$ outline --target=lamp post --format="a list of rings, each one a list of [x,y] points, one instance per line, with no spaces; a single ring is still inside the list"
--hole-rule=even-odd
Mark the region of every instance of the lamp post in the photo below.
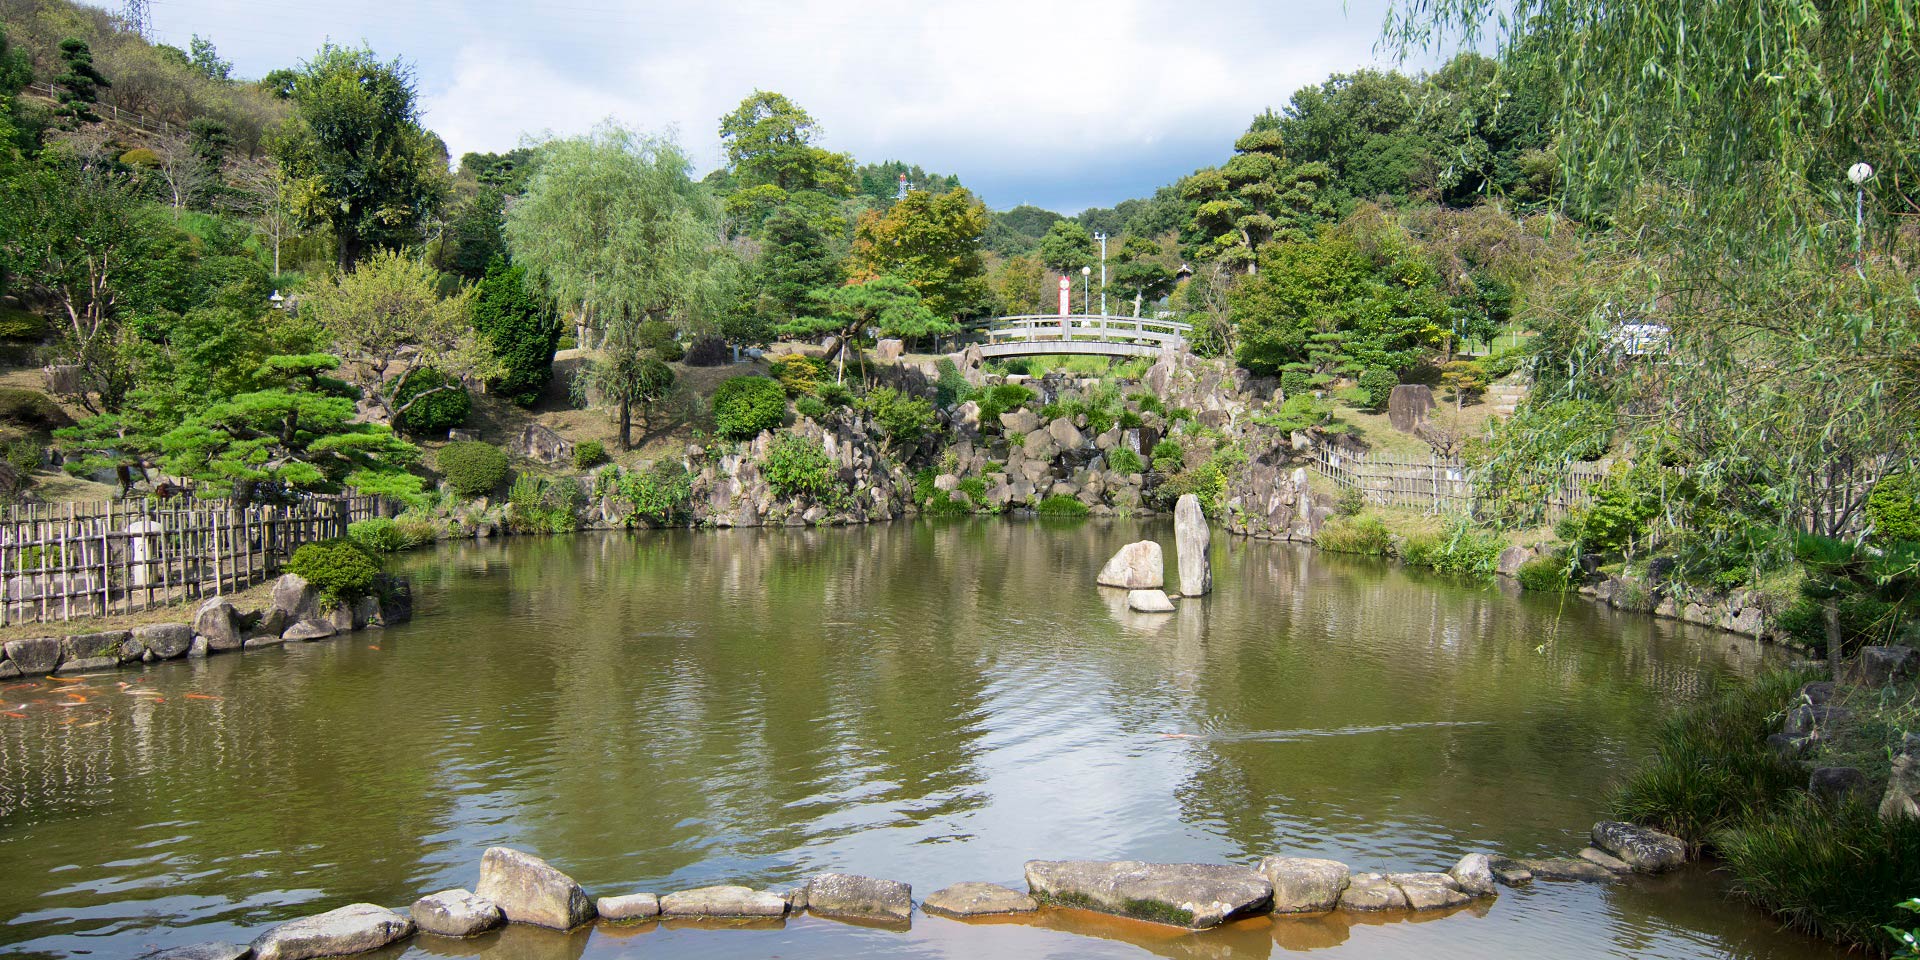
[[[1847,178],[1856,188],[1856,255],[1862,251],[1863,225],[1864,183],[1873,178],[1875,169],[1867,162],[1860,162],[1851,166],[1847,172]]]
[[[1093,238],[1100,242],[1101,258],[1100,270],[1102,278],[1101,316],[1107,315],[1107,248],[1108,234],[1096,231]]]
[[[1090,313],[1090,282],[1091,266],[1083,266],[1082,270],[1083,278],[1083,314]]]

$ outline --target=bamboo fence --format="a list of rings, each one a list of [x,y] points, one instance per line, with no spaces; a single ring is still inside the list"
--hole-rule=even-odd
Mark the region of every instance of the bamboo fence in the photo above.
[[[1415,508],[1437,513],[1478,513],[1481,503],[1472,468],[1463,460],[1433,454],[1424,459],[1400,459],[1346,450],[1317,438],[1310,451],[1314,470],[1344,489],[1358,489],[1370,504]],[[1549,487],[1545,502],[1545,519],[1552,521],[1592,502],[1591,486],[1609,476],[1604,462],[1575,462]]]
[[[0,522],[0,573],[5,574],[0,603],[0,626],[126,613],[242,589],[274,577],[287,557],[302,544],[344,536],[350,523],[387,513],[383,497],[350,495],[308,497],[290,504],[236,504],[228,500],[129,500],[58,504],[24,504],[7,508]]]

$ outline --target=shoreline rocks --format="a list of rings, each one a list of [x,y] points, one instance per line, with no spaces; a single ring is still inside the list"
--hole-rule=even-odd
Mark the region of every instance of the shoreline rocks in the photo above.
[[[776,918],[786,915],[788,901],[779,894],[768,891],[756,891],[746,886],[720,885],[670,893],[659,898],[660,915],[665,918],[727,919]]]
[[[412,934],[415,928],[412,921],[389,909],[368,903],[360,903],[282,924],[270,929],[251,943],[254,960],[306,960],[355,954],[378,949]]]
[[[578,884],[542,859],[512,848],[492,847],[484,852],[477,894],[498,906],[503,917],[510,923],[522,923],[562,930],[570,930],[594,918],[594,907]]]
[[[1594,846],[1619,860],[1635,872],[1658,873],[1676,868],[1687,862],[1688,848],[1684,841],[1651,828],[1617,821],[1602,821],[1594,825],[1590,833]]]
[[[1268,881],[1272,888],[1272,912],[1278,914],[1324,912],[1335,908],[1350,882],[1351,870],[1346,864],[1331,860],[1287,857],[1267,857],[1254,868]]]
[[[847,874],[828,873],[815,876],[806,885],[806,906],[810,912],[826,916],[838,916],[901,921],[908,920],[912,912],[911,886],[900,882]]]
[[[426,896],[414,902],[408,909],[408,914],[420,932],[450,938],[464,938],[474,936],[502,925],[505,921],[501,911],[492,901],[463,889],[454,889]]]
[[[1188,863],[1162,864],[1132,861],[1033,861],[1026,862],[1025,873],[1031,892],[1038,899],[1192,929],[1206,929],[1233,919],[1263,912],[1272,900],[1272,885],[1252,869],[1225,865]]]

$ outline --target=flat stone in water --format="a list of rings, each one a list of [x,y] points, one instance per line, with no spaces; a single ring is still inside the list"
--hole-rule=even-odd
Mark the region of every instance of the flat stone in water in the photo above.
[[[1409,908],[1417,911],[1438,910],[1461,905],[1470,902],[1472,898],[1458,888],[1450,875],[1443,873],[1401,873],[1388,875],[1388,880],[1401,891]]]
[[[1616,875],[1634,873],[1632,866],[1621,860],[1605,852],[1594,847],[1586,847],[1578,854],[1581,859],[1601,867]]]
[[[168,950],[153,956],[149,960],[245,960],[252,955],[251,947],[224,942],[209,942]]]
[[[1270,857],[1262,860],[1255,868],[1273,887],[1272,912],[1280,914],[1323,912],[1331,910],[1338,905],[1342,891],[1347,888],[1352,873],[1346,864],[1326,859],[1282,857]]]
[[[1038,902],[1030,896],[1000,885],[981,882],[963,882],[936,891],[925,898],[921,905],[926,913],[960,918],[980,916],[1028,913],[1038,910]]]
[[[601,898],[596,901],[596,911],[601,919],[612,921],[630,921],[657,918],[661,914],[660,897],[651,893],[639,893],[629,895]]]
[[[1354,911],[1369,912],[1404,909],[1408,906],[1406,896],[1386,875],[1375,873],[1353,874],[1347,887],[1340,896],[1339,904],[1341,908]]]
[[[1134,589],[1127,594],[1127,605],[1132,611],[1150,613],[1165,613],[1174,612],[1175,607],[1167,593],[1158,589]]]
[[[781,895],[766,891],[756,891],[745,886],[722,885],[666,894],[659,899],[662,917],[719,918],[759,918],[785,916],[788,902]]]
[[[377,949],[413,933],[415,924],[390,909],[369,903],[360,903],[282,924],[271,929],[252,942],[254,960],[306,960],[362,953]]]
[[[1658,873],[1676,868],[1684,864],[1687,858],[1687,845],[1680,839],[1648,827],[1617,821],[1603,821],[1595,824],[1591,831],[1592,845],[1622,860],[1635,871],[1645,873]]]
[[[1551,881],[1573,881],[1602,882],[1614,879],[1615,875],[1605,868],[1585,860],[1564,858],[1523,861],[1535,879]]]
[[[415,901],[406,911],[421,933],[454,938],[470,937],[497,927],[505,922],[502,912],[492,901],[464,889],[454,889],[433,894]]]
[[[842,916],[892,920],[909,920],[912,912],[911,886],[900,882],[847,874],[827,873],[812,877],[807,885],[807,907],[810,912],[824,916]]]
[[[1232,919],[1265,911],[1272,898],[1272,884],[1249,868],[1212,864],[1159,864],[1136,861],[1028,861],[1024,870],[1033,895],[1060,903],[1159,923],[1201,929],[1215,926]]]

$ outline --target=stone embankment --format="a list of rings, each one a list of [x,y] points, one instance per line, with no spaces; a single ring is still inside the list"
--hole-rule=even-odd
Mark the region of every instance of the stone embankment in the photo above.
[[[1626,823],[1596,823],[1585,859],[1522,861],[1471,853],[1442,873],[1358,873],[1343,862],[1316,858],[1270,857],[1252,865],[1036,860],[1025,863],[1027,893],[986,882],[962,882],[931,893],[919,904],[922,913],[956,919],[1029,915],[1049,906],[1088,910],[1198,931],[1248,917],[1273,916],[1278,921],[1339,911],[1371,914],[1443,912],[1497,895],[1499,885],[1518,886],[1538,880],[1603,881],[1669,870],[1685,861],[1686,846],[1672,837]],[[667,893],[631,892],[591,899],[575,880],[539,857],[506,847],[485,850],[474,890],[456,889],[429,894],[400,909],[361,902],[277,925],[245,945],[212,941],[163,952],[152,960],[305,960],[377,951],[413,936],[464,939],[513,923],[569,932],[592,922],[631,924],[670,921],[776,920],[803,914],[887,926],[909,926],[914,912],[913,888],[905,882],[828,872],[782,892],[728,884]]]
[[[1801,763],[1809,773],[1808,790],[1813,797],[1830,803],[1853,798],[1871,800],[1877,779],[1856,766],[1818,765],[1810,759],[1822,744],[1845,736],[1845,730],[1873,721],[1857,716],[1855,708],[1844,705],[1846,689],[1832,680],[1805,683],[1785,709],[1780,730],[1767,738],[1768,746],[1780,757]],[[1883,820],[1920,819],[1920,734],[1905,733],[1886,770],[1886,789],[1880,795],[1878,810]],[[1855,690],[1879,691],[1920,678],[1920,652],[1908,646],[1862,647],[1847,685]]]
[[[157,623],[125,629],[9,641],[0,646],[0,679],[86,673],[185,657],[195,658],[298,641],[311,641],[412,619],[411,587],[404,578],[382,576],[374,593],[350,603],[325,603],[318,590],[298,575],[286,574],[273,584],[270,602],[263,609],[242,611],[224,597],[212,597],[199,605],[190,623]]]

